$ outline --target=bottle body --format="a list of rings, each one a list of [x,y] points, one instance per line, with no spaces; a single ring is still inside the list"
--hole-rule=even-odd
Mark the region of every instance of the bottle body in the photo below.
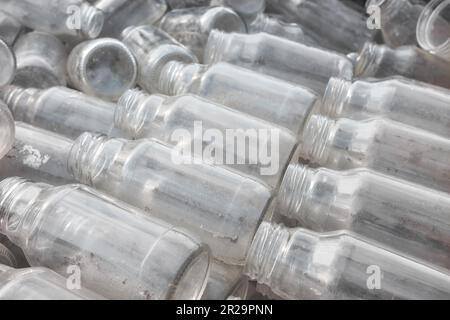
[[[326,84],[331,77],[337,77],[349,80],[353,77],[353,65],[346,57],[336,53],[308,46],[264,33],[250,35],[234,34],[225,34],[215,30],[210,35],[205,53],[205,63],[212,64],[222,61],[238,65],[265,74],[279,78],[300,85],[310,88],[320,94],[324,92]]]
[[[134,209],[84,186],[76,185],[53,187],[46,185],[29,183],[17,178],[3,180],[0,185],[2,213],[1,224],[1,231],[22,248],[32,266],[45,266],[62,275],[66,274],[69,267],[77,266],[80,271],[82,285],[110,299],[198,299],[202,294],[209,268],[208,250],[194,238],[158,220],[149,218]]]
[[[274,293],[285,299],[369,299],[373,300],[414,299],[448,299],[450,295],[450,273],[442,272],[402,256],[394,251],[390,251],[377,244],[343,231],[334,233],[320,234],[302,229],[288,229],[263,223],[256,236],[250,252],[246,268],[246,274],[259,283],[268,285]]]

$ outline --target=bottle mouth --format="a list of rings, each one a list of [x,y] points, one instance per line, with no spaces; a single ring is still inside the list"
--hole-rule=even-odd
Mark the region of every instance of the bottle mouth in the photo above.
[[[366,42],[360,52],[358,56],[354,62],[354,73],[356,77],[371,77],[375,75],[377,70],[377,59],[379,59],[378,51],[379,47],[374,43]]]
[[[102,11],[87,3],[83,3],[81,9],[81,31],[84,37],[89,39],[93,39],[98,37],[102,31],[104,24],[104,15]]]
[[[224,48],[226,33],[215,29],[210,32],[204,53],[203,60],[205,64],[211,65],[216,63],[220,61]]]
[[[327,160],[327,154],[326,150],[330,137],[332,136],[335,122],[335,120],[330,119],[321,115],[316,115],[311,116],[307,122],[303,134],[301,138],[301,152],[300,156],[316,164],[321,165]]]
[[[15,55],[7,43],[0,39],[0,64],[1,68],[0,75],[0,88],[6,86],[12,82],[15,76],[16,68],[16,59]]]
[[[331,78],[329,81],[325,91],[320,109],[321,114],[331,118],[338,117],[341,112],[343,106],[347,97],[349,91],[352,85],[352,82],[347,80],[336,78]]]

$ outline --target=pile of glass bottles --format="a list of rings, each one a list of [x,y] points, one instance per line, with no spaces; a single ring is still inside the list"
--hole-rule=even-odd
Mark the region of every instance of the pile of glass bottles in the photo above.
[[[450,299],[450,0],[301,0],[95,0],[0,0],[0,299]]]

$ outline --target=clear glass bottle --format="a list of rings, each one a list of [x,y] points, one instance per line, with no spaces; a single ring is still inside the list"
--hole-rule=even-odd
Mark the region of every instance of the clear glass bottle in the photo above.
[[[349,80],[353,78],[353,63],[344,56],[337,53],[309,46],[264,33],[250,35],[233,33],[227,34],[214,29],[210,34],[204,58],[206,64],[213,64],[220,62],[226,62],[238,65],[268,75],[292,82],[312,89],[320,94],[324,92],[327,83],[331,77],[337,77]]]
[[[272,77],[263,75],[257,72],[227,63],[218,63],[210,66],[197,64],[190,64],[177,61],[171,61],[163,68],[158,76],[155,75],[155,86],[158,92],[169,95],[194,94],[236,110],[267,121],[288,129],[297,135],[301,132],[306,119],[311,111],[322,102],[317,94],[306,88]]]
[[[66,283],[66,279],[60,275],[46,268],[38,267],[34,268],[14,269],[0,264],[0,300],[102,300],[103,298],[95,293],[83,288],[72,290],[68,289]]]
[[[157,27],[149,26],[141,26],[137,27],[129,27],[122,32],[122,42],[131,50],[137,61],[138,65],[138,83],[140,87],[151,93],[157,93],[158,91],[156,86],[157,78],[165,64],[170,61],[181,61],[187,63],[196,63],[198,61],[194,54],[166,33]]]
[[[167,6],[165,0],[135,0],[131,1],[125,0],[98,0],[94,2],[96,8],[102,10],[105,16],[105,21],[102,33],[102,37],[109,37],[118,38],[123,30],[130,26],[137,26],[149,24],[153,24],[161,18],[167,10]]]
[[[70,41],[76,41],[95,38],[99,35],[103,27],[104,20],[104,16],[101,10],[97,9],[86,1],[82,0],[43,0],[39,1],[33,0],[3,0],[1,9],[14,17],[22,24],[31,29],[51,33]]]
[[[358,168],[367,168],[412,182],[446,192],[450,192],[450,166],[448,162],[450,158],[450,139],[444,138],[438,135],[390,120],[378,118],[361,121],[357,121],[343,118],[336,120],[317,115],[313,115],[305,126],[300,154],[302,158],[310,161],[315,164],[339,170]]]
[[[13,84],[19,86],[26,88],[32,87],[33,88],[43,89],[56,86],[66,86],[67,82],[67,73],[66,69],[67,59],[67,53],[66,48],[62,41],[53,35],[48,33],[34,31],[23,35],[17,41],[14,47],[14,51],[17,59],[17,69]]]
[[[270,287],[274,293],[285,299],[346,299],[392,300],[397,299],[429,300],[438,299],[446,300],[450,298],[450,273],[442,271],[423,265],[396,252],[388,250],[376,243],[344,231],[322,234],[303,229],[289,229],[264,222],[259,229],[252,244],[246,267],[246,273],[250,278]]]
[[[76,46],[71,52],[68,59],[67,66],[68,73],[71,85],[77,89],[89,95],[98,97],[105,100],[112,101],[117,101],[122,94],[127,90],[135,87],[137,76],[137,62],[129,49],[121,42],[115,39],[109,38],[102,38],[83,42]]]
[[[450,139],[450,90],[403,78],[397,77],[384,80],[358,80],[354,82],[332,78],[329,83],[320,108],[321,113],[331,118],[348,118],[356,120],[362,120],[374,117],[382,117],[400,122],[438,134]]]
[[[155,140],[128,141],[120,139],[111,139],[87,133],[79,137],[73,146],[68,162],[70,170],[77,180],[110,194],[143,210],[151,215],[188,230],[210,246],[214,257],[223,262],[235,265],[243,265],[248,248],[260,221],[265,213],[271,199],[271,193],[267,187],[256,181],[223,168],[202,162],[201,159],[181,156],[178,150]]]
[[[341,0],[300,0],[266,0],[276,11],[285,15],[288,19],[301,25],[305,33],[315,41],[322,47],[344,53],[358,51],[366,41],[370,41],[374,39],[375,33],[367,27],[367,18],[363,12],[358,12]]]
[[[275,212],[294,220],[303,227],[318,232],[325,232],[341,230],[349,230],[380,243],[421,261],[450,270],[450,195],[384,175],[365,169],[356,169],[342,172],[322,168],[316,169],[298,165],[291,165],[287,170],[277,198]]]
[[[0,100],[0,159],[2,159],[12,147],[14,142],[15,128],[14,121],[10,111],[9,111],[7,106]]]
[[[123,95],[119,101],[115,118],[115,124],[123,134],[122,137],[129,139],[153,138],[173,146],[184,145],[185,154],[192,154],[216,165],[221,165],[265,183],[273,189],[277,188],[296,148],[297,142],[297,137],[289,131],[269,123],[192,95],[186,95],[174,97],[168,97],[156,95],[150,96],[138,90],[130,90]],[[227,138],[231,135],[235,135],[232,142]],[[184,132],[183,137],[178,136],[178,132]],[[238,132],[242,133],[240,140]]]
[[[33,181],[38,181],[58,185],[74,183],[75,181],[72,176],[67,170],[67,155],[73,143],[73,141],[61,135],[20,122],[15,122],[15,139],[13,147],[0,161],[0,180],[13,176],[20,176]]]
[[[0,63],[1,67],[0,72],[0,89],[10,84],[13,80],[15,76],[16,68],[16,59],[15,55],[12,50],[7,43],[0,39]]]
[[[23,31],[22,25],[13,17],[0,9],[0,39],[6,42],[9,46],[13,46],[13,45],[19,36]]]
[[[375,78],[384,78],[398,75],[447,88],[450,88],[450,64],[446,60],[425,51],[415,46],[405,46],[393,49],[383,45],[378,45],[371,43],[366,43],[356,59],[355,64],[355,77],[364,78],[374,77]]]
[[[32,88],[26,89],[13,86],[9,86],[3,90],[1,96],[8,105],[14,116],[15,120],[25,122],[71,138],[76,138],[82,133],[86,131],[93,130],[100,133],[107,133],[112,130],[116,105],[113,103],[102,100],[65,87],[53,87],[48,89],[42,90]]]
[[[77,267],[81,276],[81,285],[96,292],[109,299],[199,299],[202,295],[209,271],[209,250],[192,236],[158,220],[147,217],[140,211],[82,185],[70,185],[59,187],[28,182],[19,178],[10,178],[0,182],[0,231],[23,249],[31,266],[45,266],[61,275],[66,275],[72,268]]]
[[[446,0],[431,0],[427,5],[422,12],[417,23],[417,40],[421,47],[426,50],[447,60],[450,60],[450,19],[449,15],[450,9],[450,1]]]
[[[229,8],[223,7],[200,7],[198,8],[177,9],[168,12],[159,23],[159,27],[193,52],[201,62],[202,61],[206,45],[210,32],[215,29],[227,32],[247,33],[247,28],[245,23],[236,12]]]

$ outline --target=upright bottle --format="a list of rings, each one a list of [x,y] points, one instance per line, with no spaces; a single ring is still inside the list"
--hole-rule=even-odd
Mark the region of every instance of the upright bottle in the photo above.
[[[14,142],[15,128],[14,121],[12,116],[6,105],[0,100],[0,159],[2,159],[12,147]]]
[[[346,57],[337,53],[309,46],[264,33],[248,35],[235,33],[227,34],[213,29],[210,35],[204,58],[205,63],[212,64],[219,62],[229,62],[268,75],[310,88],[323,95],[328,80],[332,77],[337,77],[349,80],[353,78],[353,63]]]
[[[246,274],[252,279],[262,284],[269,286],[274,293],[285,299],[364,299],[377,300],[410,299],[414,300],[435,299],[446,300],[450,298],[450,273],[437,270],[419,263],[396,252],[388,250],[376,243],[344,231],[322,234],[303,229],[289,229],[264,222],[258,230],[249,253],[246,268]]]
[[[332,118],[350,118],[356,120],[361,120],[377,116],[397,121],[438,134],[450,139],[450,91],[442,88],[399,77],[382,80],[358,80],[354,82],[333,78],[329,81],[320,109],[322,114]]]
[[[180,145],[184,153],[198,156],[217,165],[224,165],[242,174],[250,176],[265,183],[272,188],[277,187],[296,148],[297,142],[297,137],[289,131],[269,123],[192,95],[186,95],[174,97],[167,97],[156,95],[150,96],[138,90],[129,90],[120,99],[117,108],[115,119],[115,124],[120,130],[122,137],[130,139],[153,138],[174,146]]]
[[[317,115],[313,115],[305,126],[302,143],[301,157],[315,164],[338,170],[357,168],[368,168],[415,183],[446,192],[450,192],[450,166],[448,162],[450,158],[450,139],[391,120],[377,118],[361,121],[357,121],[343,118],[336,120]]]
[[[209,270],[209,257],[207,248],[189,235],[165,223],[145,216],[142,212],[84,186],[78,185],[70,185],[59,187],[28,182],[19,178],[10,178],[0,182],[0,231],[23,249],[31,266],[44,266],[64,276],[73,268],[78,268],[81,276],[81,284],[109,299],[197,299],[201,297]]]
[[[366,43],[356,59],[355,64],[355,76],[361,78],[367,78],[371,77],[378,78],[383,78],[398,75],[443,87],[450,88],[450,64],[446,60],[425,51],[415,46],[405,46],[393,49],[383,45],[378,45],[370,43]]]
[[[450,269],[450,195],[443,193],[368,170],[335,171],[321,168],[315,169],[299,165],[290,165],[287,170],[277,198],[275,212],[298,222],[302,227],[319,232],[326,232],[340,230],[349,230],[383,244],[398,251],[427,263]]]

